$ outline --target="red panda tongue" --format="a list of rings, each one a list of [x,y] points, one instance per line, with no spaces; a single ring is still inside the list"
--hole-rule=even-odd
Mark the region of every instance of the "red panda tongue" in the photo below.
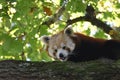
[[[63,60],[66,58],[64,57],[59,58],[62,60]]]
[[[59,59],[65,60],[66,58],[67,57],[63,57]]]

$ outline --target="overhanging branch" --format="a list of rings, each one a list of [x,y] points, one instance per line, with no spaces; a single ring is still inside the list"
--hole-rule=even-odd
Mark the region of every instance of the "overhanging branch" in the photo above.
[[[93,17],[92,18],[90,17],[85,16],[81,16],[74,19],[70,20],[67,21],[67,25],[70,25],[77,22],[82,21],[87,21],[91,22],[91,24],[96,26],[100,28],[105,32],[109,34],[110,30],[113,30],[110,26],[98,19]]]
[[[113,39],[117,39],[120,40],[120,33],[117,31],[113,30],[110,26],[111,25],[108,25],[104,22],[96,18],[96,13],[94,9],[91,5],[88,5],[86,9],[86,13],[85,16],[81,16],[74,19],[71,19],[67,20],[66,25],[67,23],[66,28],[67,26],[80,21],[87,21],[91,23],[91,24],[96,26],[104,31],[105,33],[110,34],[110,35]],[[64,2],[60,9],[59,9],[57,13],[56,13],[50,18],[48,18],[50,19],[42,23],[42,25],[46,25],[49,26],[54,23],[58,20],[65,10],[65,7],[68,1],[69,0],[64,0]]]
[[[90,5],[91,6],[87,6],[86,11],[86,12],[85,16],[81,16],[74,19],[70,19],[66,22],[67,24],[67,26],[80,21],[87,21],[91,23],[91,24],[96,26],[104,31],[105,33],[110,34],[110,36],[114,39],[118,39],[119,41],[120,37],[120,33],[114,30],[109,26],[111,25],[108,25],[104,22],[96,18],[95,12],[94,8]]]

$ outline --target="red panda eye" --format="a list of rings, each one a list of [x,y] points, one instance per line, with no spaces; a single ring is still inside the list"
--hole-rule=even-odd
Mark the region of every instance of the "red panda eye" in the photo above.
[[[57,49],[55,49],[55,52],[57,52]]]
[[[63,46],[62,49],[66,49],[66,46]]]

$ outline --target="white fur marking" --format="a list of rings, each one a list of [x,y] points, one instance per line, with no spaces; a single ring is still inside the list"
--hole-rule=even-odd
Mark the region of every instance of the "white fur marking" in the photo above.
[[[75,44],[70,37],[66,34],[61,32],[61,33],[55,35],[51,37],[50,38],[48,45],[48,52],[51,57],[56,58],[60,60],[63,61],[67,60],[68,56],[68,54],[69,56],[74,49],[75,48]],[[71,52],[70,52],[67,50],[61,48],[64,47],[65,46],[70,49]],[[66,59],[61,60],[63,59],[60,59],[60,53],[62,53],[64,58]],[[55,49],[57,49],[57,52],[55,52]],[[70,35],[73,36],[73,35],[74,34]]]
[[[48,51],[49,55],[54,58],[56,57],[52,54],[54,53],[53,48],[52,50],[49,46]]]
[[[66,45],[69,49],[70,48],[71,51],[73,51],[75,47],[75,43],[71,40],[72,39],[66,36]]]

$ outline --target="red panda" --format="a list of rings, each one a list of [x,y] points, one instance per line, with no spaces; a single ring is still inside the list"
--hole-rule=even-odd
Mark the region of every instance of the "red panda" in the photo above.
[[[72,29],[72,27],[67,27],[66,29],[50,37],[48,36],[42,36],[41,39],[45,44],[47,52],[48,52],[49,56],[50,56],[55,59],[57,59],[61,61],[70,61],[77,62],[86,61],[95,60],[101,58],[106,58],[116,60],[120,58],[120,41],[118,40],[107,40],[96,38],[91,37],[84,35],[80,33],[74,33]]]

